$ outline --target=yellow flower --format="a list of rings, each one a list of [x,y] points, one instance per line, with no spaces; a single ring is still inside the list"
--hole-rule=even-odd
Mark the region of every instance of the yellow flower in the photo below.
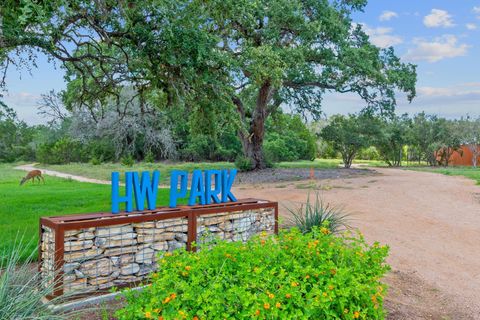
[[[153,273],[152,276],[152,278],[156,279],[157,277],[158,279],[158,273]]]
[[[279,302],[277,302],[275,306],[277,307],[275,308],[280,308],[281,307],[281,303]]]
[[[159,313],[161,311],[159,310],[161,309],[157,308],[153,310],[155,313]]]
[[[263,309],[270,309],[270,304],[268,303],[264,303],[263,307],[265,308]]]
[[[329,285],[329,289],[332,290],[334,289],[334,286],[333,285]]]
[[[255,315],[258,316],[260,315],[260,310],[257,309],[255,312]]]
[[[292,282],[291,285],[293,287],[297,287],[299,285],[298,282]]]
[[[327,293],[325,292],[322,293],[323,297],[327,297]]]
[[[173,255],[172,254],[171,252],[167,252],[166,254],[165,252],[165,256],[169,257]]]
[[[191,270],[191,266],[185,266],[185,270],[190,271]]]
[[[159,320],[164,320],[164,317],[163,316],[159,316],[158,319]]]
[[[175,299],[177,295],[174,293],[170,294],[170,296],[171,300]]]
[[[164,304],[166,304],[171,301],[171,298],[170,297],[166,297],[162,302]]]
[[[191,319],[194,320],[199,320],[199,317],[195,316]]]
[[[305,278],[305,279],[309,279],[310,277],[310,275],[306,275]]]
[[[272,299],[276,296],[274,294],[270,293],[268,293],[268,297],[271,299]]]
[[[355,319],[359,318],[360,314],[358,311],[355,311],[353,316]]]
[[[288,299],[291,298],[291,294],[288,293],[284,296]]]
[[[150,319],[152,318],[151,312],[147,311],[146,313],[145,311],[145,318]]]
[[[330,234],[330,230],[328,228],[322,227],[320,230],[322,234],[326,235]]]

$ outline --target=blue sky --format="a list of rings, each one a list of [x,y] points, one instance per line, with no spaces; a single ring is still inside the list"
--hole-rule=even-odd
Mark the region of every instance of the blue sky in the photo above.
[[[450,118],[460,117],[468,114],[474,117],[480,116],[480,0],[416,0],[370,0],[365,12],[355,14],[354,21],[363,25],[374,44],[384,47],[392,45],[402,60],[418,64],[417,98],[409,105],[403,95],[399,95],[397,113],[416,113],[423,110],[429,113],[433,113]],[[20,73],[11,68],[7,77],[8,94],[4,97],[5,102],[16,110],[20,118],[30,123],[41,123],[45,121],[36,114],[35,104],[41,94],[53,89],[60,90],[64,88],[63,71],[44,57],[40,57],[37,69],[32,69],[32,75],[25,71]],[[357,112],[365,105],[354,95],[327,94],[324,101],[324,110],[326,114]]]

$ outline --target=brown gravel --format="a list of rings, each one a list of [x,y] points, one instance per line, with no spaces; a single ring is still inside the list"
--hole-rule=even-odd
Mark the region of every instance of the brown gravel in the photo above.
[[[480,319],[480,200],[478,196],[480,189],[473,181],[465,178],[446,176],[434,173],[417,172],[397,169],[377,169],[378,175],[370,176],[362,176],[350,179],[324,179],[312,181],[284,182],[265,185],[238,185],[234,192],[238,198],[252,197],[280,201],[280,216],[287,218],[288,214],[284,207],[305,201],[309,190],[319,190],[324,200],[333,204],[344,206],[345,210],[353,214],[352,225],[362,230],[369,241],[379,241],[392,247],[388,262],[394,271],[385,279],[392,287],[386,304],[390,314],[388,319]]]

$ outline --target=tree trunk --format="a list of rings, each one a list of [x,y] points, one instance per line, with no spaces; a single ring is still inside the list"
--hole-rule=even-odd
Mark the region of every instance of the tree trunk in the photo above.
[[[268,103],[272,95],[272,89],[270,84],[267,80],[259,90],[255,107],[249,124],[245,123],[247,121],[242,103],[238,98],[234,98],[233,100],[235,104],[243,122],[248,129],[248,132],[239,132],[239,136],[242,144],[244,156],[252,160],[252,170],[264,169],[267,167],[263,151],[263,144],[265,132],[265,121],[268,115],[267,108]]]

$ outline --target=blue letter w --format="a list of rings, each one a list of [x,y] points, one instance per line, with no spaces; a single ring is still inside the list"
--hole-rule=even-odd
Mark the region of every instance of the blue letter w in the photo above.
[[[137,210],[141,211],[144,210],[144,204],[146,199],[147,203],[148,210],[154,210],[156,207],[156,201],[158,190],[158,185],[160,177],[160,172],[156,170],[153,173],[153,178],[151,183],[149,172],[146,171],[142,172],[141,181],[139,181],[139,176],[137,172],[133,172],[133,182],[134,190],[136,205]]]

